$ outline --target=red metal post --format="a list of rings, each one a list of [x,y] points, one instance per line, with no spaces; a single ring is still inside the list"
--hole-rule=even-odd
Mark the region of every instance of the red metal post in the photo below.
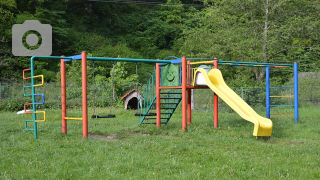
[[[182,129],[183,133],[185,131],[187,126],[186,113],[186,104],[187,106],[186,102],[187,98],[186,97],[186,86],[187,80],[186,71],[187,73],[186,65],[187,67],[186,57],[182,57],[182,72],[181,74],[182,78],[181,83],[182,81]]]
[[[66,103],[66,69],[64,59],[61,59],[60,71],[61,75],[61,101],[62,117],[62,133],[67,134],[67,122],[65,118],[67,116]],[[62,57],[64,57],[63,55]]]
[[[188,78],[187,82],[188,80],[187,85],[191,85],[192,84],[191,80],[192,82],[192,70],[191,72],[192,68],[191,70],[191,64],[190,63],[192,62],[188,61],[187,62],[187,69],[188,73],[187,71],[188,77],[186,78]]]
[[[84,138],[88,137],[88,115],[87,98],[87,54],[84,50],[81,55],[82,59],[82,113],[83,131],[83,136]]]
[[[214,128],[217,128],[218,126],[218,97],[216,93],[214,93]],[[215,57],[214,64],[214,68],[217,69],[218,69],[218,62],[216,58]]]
[[[156,118],[157,127],[159,128],[161,125],[161,111],[160,107],[161,109],[160,94],[160,67],[159,63],[156,63],[156,111],[157,117],[156,115],[157,120]]]
[[[187,108],[188,115],[187,116],[188,119],[187,120],[188,125],[192,124],[191,123],[191,112],[192,114],[191,109],[191,89],[188,89],[187,92],[188,99]],[[192,84],[191,80],[192,80],[191,70],[191,66],[190,61],[187,61],[188,68],[187,66],[188,72],[188,85],[191,85]]]
[[[192,120],[191,116],[192,112],[191,114],[191,93],[192,89],[188,89],[187,91],[188,99],[187,109],[188,115],[188,125],[192,124],[191,123],[191,118]]]

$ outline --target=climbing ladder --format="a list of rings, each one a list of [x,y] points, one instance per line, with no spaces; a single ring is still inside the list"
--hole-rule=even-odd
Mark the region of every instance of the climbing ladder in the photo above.
[[[23,72],[23,78],[24,80],[31,79],[31,85],[29,86],[24,86],[23,89],[23,93],[25,97],[32,97],[32,103],[28,103],[24,104],[24,113],[27,114],[33,114],[33,120],[26,120],[25,123],[25,129],[29,131],[34,131],[34,136],[36,140],[37,138],[37,122],[45,122],[46,120],[46,112],[44,111],[37,111],[36,109],[36,105],[41,105],[45,103],[45,97],[43,93],[41,93],[35,94],[35,87],[43,86],[44,84],[44,77],[45,76],[41,75],[26,77],[25,75],[26,71],[31,71],[31,68],[27,69],[24,69]],[[36,78],[41,78],[41,83],[37,84],[34,84],[34,79]],[[37,115],[35,114],[43,114],[43,119],[37,119]],[[36,102],[36,97],[39,96],[41,97],[41,102]],[[28,128],[28,123],[31,123],[29,122],[33,123],[33,128]],[[32,111],[27,111],[27,106],[32,106]],[[28,94],[26,91],[27,87],[31,89],[31,93]]]
[[[156,103],[156,95],[155,72],[154,72],[148,82],[138,102],[139,102],[138,114],[140,115],[139,118],[139,124],[156,124],[156,116],[157,114],[155,112],[157,104]],[[167,124],[178,106],[181,101],[182,97],[182,94],[181,89],[164,89],[160,91],[161,117],[161,124]]]

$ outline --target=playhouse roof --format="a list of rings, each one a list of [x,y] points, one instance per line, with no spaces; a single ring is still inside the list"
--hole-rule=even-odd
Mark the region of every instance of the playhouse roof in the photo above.
[[[137,91],[134,89],[133,89],[127,93],[123,96],[120,98],[123,99],[130,95],[132,93]]]

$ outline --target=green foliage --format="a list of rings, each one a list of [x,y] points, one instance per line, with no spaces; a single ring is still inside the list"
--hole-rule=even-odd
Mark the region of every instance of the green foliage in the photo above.
[[[173,46],[175,40],[181,32],[181,31],[180,27],[175,25],[171,25],[166,22],[161,21],[159,18],[155,18],[147,20],[146,21],[139,25],[139,29],[136,30],[139,30],[132,35],[128,35],[127,39],[129,44],[131,48],[137,49],[145,56],[143,57],[154,58],[158,58],[154,56],[156,55],[156,53],[161,49],[170,49],[171,46]]]
[[[22,99],[22,97],[19,99],[15,99],[17,98],[11,99],[5,99],[1,100],[0,107],[0,112],[3,111],[18,111],[22,109],[23,109],[23,104],[21,103]]]
[[[14,23],[14,13],[16,10],[17,6],[15,1],[13,0],[10,0],[6,1],[0,1],[0,60],[1,58],[0,65],[0,81],[7,80],[16,80],[15,73],[16,69],[14,68],[16,64],[15,63],[15,58],[10,54],[12,54],[11,49],[11,28]]]
[[[15,0],[8,0],[4,1],[2,0],[0,3],[0,11],[1,15],[0,18],[0,22],[3,23],[9,20],[9,21],[13,18],[14,14],[13,11],[16,10],[17,6]]]
[[[221,0],[190,1],[168,0],[164,5],[162,1],[155,1],[162,5],[146,5],[126,3],[108,3],[95,1],[45,0],[8,0],[0,2],[0,81],[21,81],[21,71],[26,68],[30,68],[30,57],[13,57],[12,52],[11,40],[12,34],[11,29],[13,24],[35,19],[43,23],[52,25],[53,30],[53,55],[58,56],[79,54],[83,51],[91,52],[93,56],[160,59],[173,55],[191,57],[216,57],[222,60],[261,62],[300,62],[300,71],[314,72],[319,71],[320,46],[319,39],[320,35],[319,10],[318,1],[292,0],[281,0],[276,2],[257,0],[259,1]],[[224,76],[235,86],[260,86],[264,81],[264,68],[247,68],[221,67],[224,72]],[[40,59],[35,61],[35,69],[37,74],[44,74],[48,82],[59,80],[59,74],[56,79],[53,74],[59,72],[59,62],[54,60]],[[96,82],[102,83],[109,81],[112,62],[95,62],[95,70]],[[146,83],[154,69],[153,64],[138,63],[138,83]],[[129,82],[131,76],[135,74],[135,63],[130,63],[123,66],[128,76],[118,81]],[[79,83],[80,70],[73,65],[68,65],[72,72],[70,76],[72,81]],[[278,77],[277,83],[281,84],[289,80],[292,74],[279,72],[274,75]],[[189,6],[185,4],[195,4],[200,6]],[[90,70],[91,63],[88,63],[88,72]],[[92,81],[91,74],[88,78]],[[134,77],[132,83],[136,83]]]
[[[134,74],[130,75],[128,75],[128,73],[125,69],[125,67],[130,63],[126,62],[116,62],[114,66],[114,70],[112,70],[110,71],[111,77],[109,77],[108,81],[113,85],[115,92],[116,96],[120,97],[124,95],[128,90],[128,89],[127,85],[135,87],[133,85],[138,83],[138,76]]]
[[[167,3],[169,5],[165,5],[161,6],[159,13],[161,20],[162,20],[170,24],[181,24],[183,20],[182,21],[182,16],[184,13],[184,9],[181,3],[181,1],[177,0],[168,0]],[[171,5],[174,4],[176,5]]]
[[[280,1],[277,3],[266,1],[242,1],[235,0],[231,1],[221,1],[216,3],[220,5],[210,8],[203,8],[202,14],[198,14],[194,18],[199,20],[199,26],[194,29],[189,29],[185,30],[185,40],[184,45],[181,49],[181,54],[185,54],[192,57],[218,57],[223,60],[261,62],[271,62],[292,61],[296,58],[295,53],[301,51],[305,57],[304,62],[308,62],[313,55],[306,53],[307,47],[318,47],[318,43],[315,37],[318,37],[318,31],[316,30],[319,25],[315,14],[319,15],[314,6],[310,6],[307,1],[293,1],[289,7],[287,1]],[[264,69],[252,68],[256,79],[262,82],[265,74]],[[309,12],[313,12],[312,16]]]

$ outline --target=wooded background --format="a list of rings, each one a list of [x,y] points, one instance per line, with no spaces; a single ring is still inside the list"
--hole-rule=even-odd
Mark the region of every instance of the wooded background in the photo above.
[[[42,24],[51,24],[53,32],[53,56],[78,54],[85,50],[91,56],[141,58],[163,59],[171,55],[178,56],[209,58],[216,57],[222,60],[235,61],[286,63],[298,62],[300,72],[318,72],[320,68],[320,36],[320,0],[314,0],[189,0],[145,0],[141,1],[121,0],[0,0],[0,7],[0,82],[22,82],[22,70],[30,67],[30,57],[17,57],[12,55],[12,25],[21,24],[26,20],[39,20]],[[225,77],[231,87],[255,87],[263,84],[265,76],[264,68],[234,67],[221,67]],[[135,63],[116,63],[114,80],[120,82],[134,82],[138,79],[139,83],[145,83],[154,69],[152,64],[138,63],[138,76],[135,76]],[[59,82],[59,63],[53,60],[41,59],[35,62],[35,74],[44,74],[46,82]],[[112,62],[95,62],[95,83],[110,82]],[[274,83],[283,84],[291,80],[293,71],[286,69],[273,70]],[[74,61],[68,65],[68,77],[74,82],[80,81],[79,65]],[[92,66],[89,61],[88,66]]]

